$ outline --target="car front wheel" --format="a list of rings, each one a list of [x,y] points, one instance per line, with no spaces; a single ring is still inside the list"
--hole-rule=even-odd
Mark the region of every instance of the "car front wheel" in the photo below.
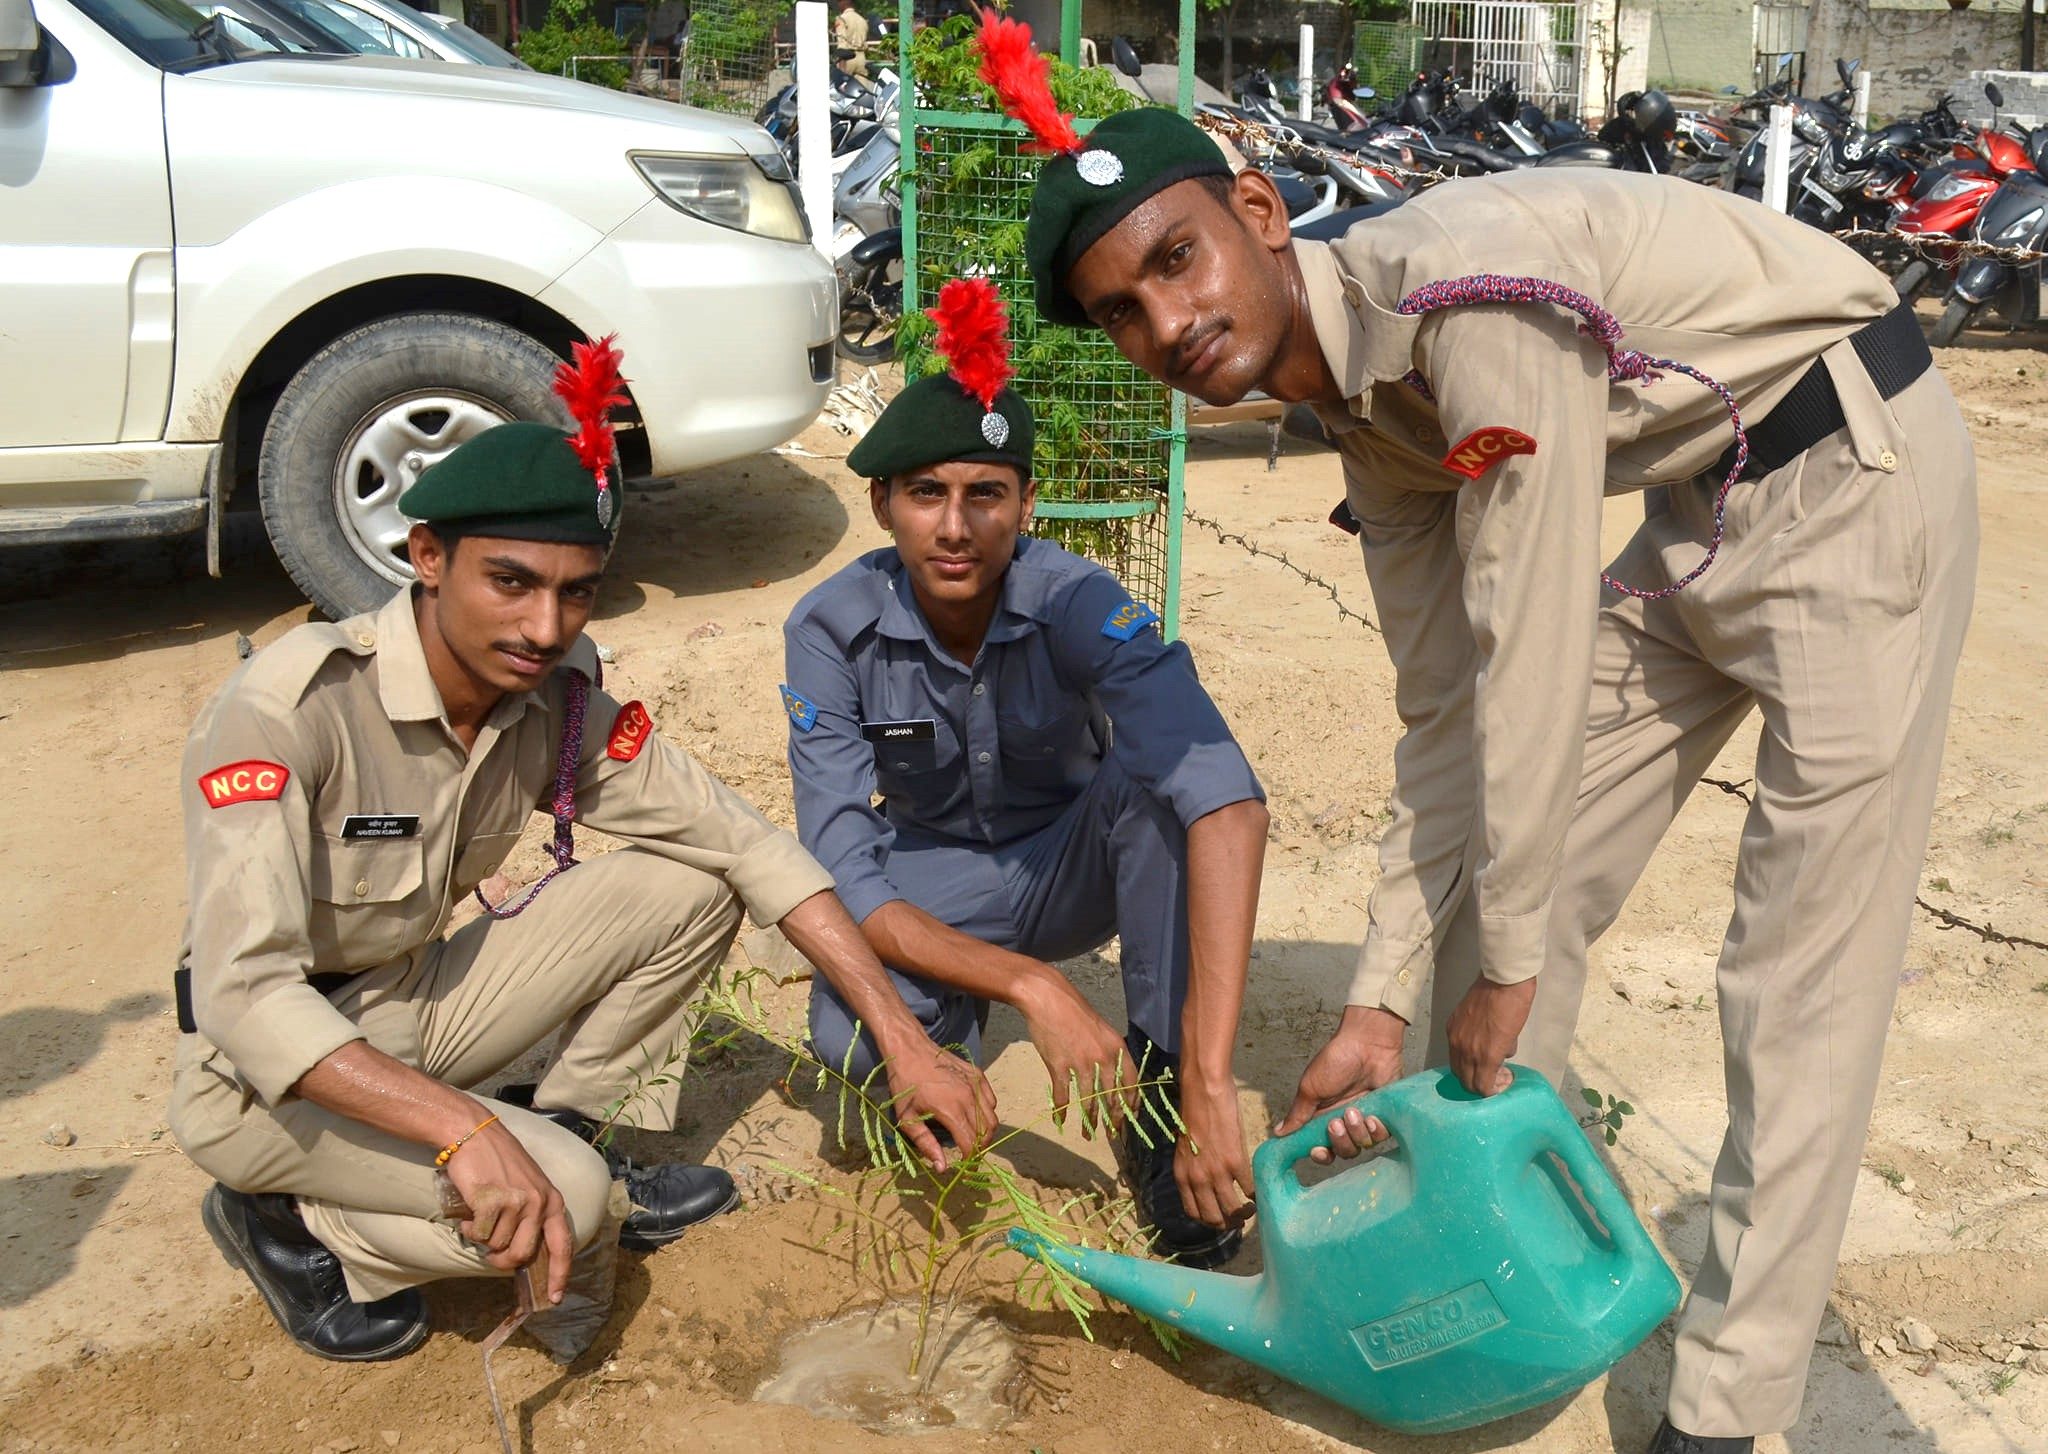
[[[508,325],[465,314],[423,313],[386,317],[353,330],[321,349],[285,386],[267,424],[259,461],[259,497],[266,530],[279,559],[309,599],[333,620],[377,608],[414,578],[405,545],[410,522],[398,509],[398,500],[424,470],[476,435],[508,419],[536,419],[567,426],[570,421],[550,387],[558,358],[538,341]]]

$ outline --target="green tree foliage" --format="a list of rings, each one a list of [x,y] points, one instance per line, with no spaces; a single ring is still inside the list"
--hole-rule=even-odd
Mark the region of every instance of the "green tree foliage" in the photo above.
[[[598,23],[588,0],[553,0],[545,25],[523,32],[518,44],[519,57],[537,71],[558,75],[568,74],[571,57],[598,56],[624,56],[625,47],[614,34]],[[625,90],[629,76],[626,64],[606,61],[578,61],[575,72],[579,79],[616,89]]]

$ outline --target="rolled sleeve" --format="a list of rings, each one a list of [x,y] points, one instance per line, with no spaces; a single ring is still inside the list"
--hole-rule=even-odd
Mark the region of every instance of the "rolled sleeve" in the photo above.
[[[832,888],[832,878],[787,830],[779,828],[685,752],[659,735],[659,723],[652,724],[643,747],[626,759],[614,758],[606,748],[622,706],[606,692],[590,691],[576,794],[577,822],[721,878],[737,896],[756,925],[772,925],[807,898]]]
[[[832,876],[840,899],[857,924],[885,903],[905,897],[885,870],[895,831],[873,804],[877,785],[873,747],[860,735],[861,707],[858,683],[846,653],[826,637],[817,623],[795,618],[785,627],[785,671],[787,685],[811,706],[813,714],[808,729],[791,722],[787,749],[800,839]]]
[[[1239,801],[1264,801],[1264,791],[1218,708],[1202,686],[1185,643],[1167,643],[1150,623],[1125,639],[1110,624],[1132,604],[1127,590],[1107,571],[1089,571],[1057,605],[1052,634],[1059,671],[1074,686],[1092,690],[1113,724],[1113,753],[1132,778],[1166,804],[1184,827],[1219,809]]]
[[[192,977],[194,1019],[199,1033],[224,1052],[242,1078],[267,1105],[278,1105],[311,1067],[363,1033],[306,982],[314,963],[310,939],[311,787],[323,774],[323,754],[316,738],[290,716],[290,704],[269,701],[230,684],[196,728],[185,752],[182,791],[185,808],[190,908],[182,960]],[[210,802],[203,783],[228,765],[273,764],[288,774],[277,795],[222,803]]]

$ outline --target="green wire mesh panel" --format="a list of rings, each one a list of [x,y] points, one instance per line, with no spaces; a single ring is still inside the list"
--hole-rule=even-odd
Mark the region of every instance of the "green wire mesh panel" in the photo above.
[[[689,15],[689,27],[678,70],[679,100],[688,105],[751,117],[782,83],[776,64],[775,32],[789,10],[787,0],[695,0]]]
[[[1117,574],[1134,596],[1160,612],[1170,637],[1177,627],[1182,440],[1175,395],[1125,361],[1099,331],[1068,329],[1039,320],[1022,249],[1032,182],[1044,158],[1021,151],[1021,129],[985,115],[920,111],[916,131],[917,159],[911,187],[914,211],[913,298],[906,300],[906,314],[928,307],[947,278],[982,275],[995,281],[1008,305],[1017,388],[1031,404],[1039,427],[1034,459],[1039,501],[1034,533],[1099,562]],[[905,378],[917,378],[943,367],[929,349],[930,327],[912,325],[905,339]]]
[[[1395,100],[1405,90],[1422,60],[1421,51],[1422,32],[1407,22],[1358,22],[1354,34],[1354,59],[1360,83],[1375,89],[1383,100]]]

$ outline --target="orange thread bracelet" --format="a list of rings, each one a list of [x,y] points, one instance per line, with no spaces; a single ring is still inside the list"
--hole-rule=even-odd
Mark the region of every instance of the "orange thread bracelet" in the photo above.
[[[474,1136],[490,1125],[499,1120],[499,1115],[493,1114],[439,1152],[434,1163],[437,1168],[443,1168],[455,1154]]]

